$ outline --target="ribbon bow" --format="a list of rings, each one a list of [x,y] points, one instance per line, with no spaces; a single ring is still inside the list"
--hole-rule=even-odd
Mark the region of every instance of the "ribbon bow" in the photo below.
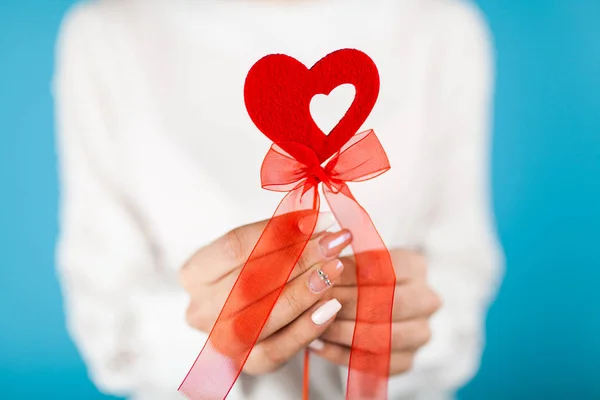
[[[325,197],[340,226],[351,231],[357,278],[357,299],[356,320],[350,358],[346,399],[386,399],[391,343],[391,321],[395,282],[395,276],[390,255],[368,214],[352,195],[346,182],[358,182],[372,179],[391,168],[384,149],[372,129],[355,135],[322,167],[312,149],[298,143],[286,143],[285,147],[304,160],[314,160],[306,163],[300,162],[276,144],[272,145],[264,160],[261,170],[262,187],[273,191],[288,192],[275,211],[244,266],[211,332],[205,345],[179,389],[185,395],[191,400],[224,399],[237,379],[271,312],[316,226],[320,200],[318,185],[323,182]],[[304,396],[308,396],[307,380],[305,379]],[[305,362],[305,378],[308,370]],[[305,229],[298,229],[302,223]]]

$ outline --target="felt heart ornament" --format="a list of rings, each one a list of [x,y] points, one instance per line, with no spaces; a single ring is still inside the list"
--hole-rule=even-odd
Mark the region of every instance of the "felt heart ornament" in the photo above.
[[[353,49],[342,49],[329,54],[320,60],[310,69],[294,58],[283,54],[274,54],[266,56],[256,62],[247,75],[244,90],[245,103],[249,116],[260,131],[275,143],[298,160],[308,165],[313,161],[293,143],[298,143],[312,149],[321,164],[338,151],[361,127],[368,117],[376,102],[379,92],[380,82],[376,65],[370,57],[361,51]],[[347,111],[331,131],[326,133],[315,123],[310,110],[310,103],[314,96],[319,94],[328,95],[337,87],[345,84],[351,84],[355,89],[355,97]]]

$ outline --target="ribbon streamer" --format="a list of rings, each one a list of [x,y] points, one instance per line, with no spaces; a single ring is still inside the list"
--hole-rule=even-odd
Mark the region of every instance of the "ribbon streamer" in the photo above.
[[[391,346],[391,323],[395,283],[395,275],[389,252],[366,211],[354,198],[346,182],[360,182],[375,178],[390,168],[386,153],[372,129],[354,135],[322,168],[313,150],[299,143],[273,144],[266,156],[261,169],[262,188],[273,191],[288,192],[280,203],[243,267],[203,348],[178,390],[191,400],[224,400],[238,377],[306,245],[314,233],[320,202],[318,186],[322,182],[325,197],[340,226],[351,231],[353,236],[352,247],[356,264],[357,284],[357,299],[356,320],[350,358],[346,396],[348,400],[371,399],[386,399]],[[305,155],[300,159],[313,161],[302,163],[288,153]],[[308,388],[304,387],[306,399],[308,395]]]

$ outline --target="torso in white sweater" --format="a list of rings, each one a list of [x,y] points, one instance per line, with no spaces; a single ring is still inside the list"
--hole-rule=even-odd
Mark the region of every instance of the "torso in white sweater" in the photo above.
[[[270,53],[287,53],[309,66],[333,50],[348,47],[362,49],[376,61],[381,74],[381,92],[373,113],[363,127],[375,129],[387,152],[393,169],[377,179],[352,186],[353,193],[369,212],[389,247],[418,247],[428,254],[431,283],[444,299],[444,306],[432,321],[433,339],[418,355],[413,372],[390,380],[390,398],[440,398],[465,382],[476,371],[480,355],[484,313],[498,274],[498,255],[489,215],[487,191],[488,128],[492,75],[487,32],[477,11],[466,3],[450,0],[404,0],[190,1],[106,0],[79,5],[67,16],[60,36],[55,89],[57,103],[62,186],[59,264],[70,331],[89,368],[93,380],[102,390],[145,400],[179,398],[176,389],[201,348],[206,335],[188,328],[184,319],[187,297],[177,284],[177,270],[192,252],[233,227],[270,217],[282,195],[260,189],[259,168],[270,143],[253,125],[242,102],[245,73],[258,58]],[[300,356],[273,374],[257,378],[242,375],[229,397],[233,399],[300,399],[302,366]],[[343,399],[346,371],[318,359],[312,366],[312,399]]]

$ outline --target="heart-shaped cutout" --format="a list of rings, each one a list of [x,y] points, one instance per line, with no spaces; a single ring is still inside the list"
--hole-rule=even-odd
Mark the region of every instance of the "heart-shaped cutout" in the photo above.
[[[355,135],[369,115],[374,106],[378,96],[380,83],[377,68],[371,58],[361,51],[353,49],[341,49],[326,56],[309,69],[291,56],[280,54],[269,55],[256,62],[249,72],[245,82],[244,91],[245,104],[249,115],[260,131],[299,161],[309,165],[314,162],[314,157],[308,157],[306,151],[299,151],[298,143],[311,149],[322,164]],[[320,94],[328,95],[337,87],[344,84],[351,84],[355,89],[355,97],[347,111],[327,136],[317,125],[311,115],[310,103],[313,97]]]
[[[355,97],[355,87],[351,84],[344,84],[337,87],[328,95],[322,94],[318,94],[313,97],[310,103],[310,112],[313,120],[323,133],[328,135],[341,120],[353,102]]]

